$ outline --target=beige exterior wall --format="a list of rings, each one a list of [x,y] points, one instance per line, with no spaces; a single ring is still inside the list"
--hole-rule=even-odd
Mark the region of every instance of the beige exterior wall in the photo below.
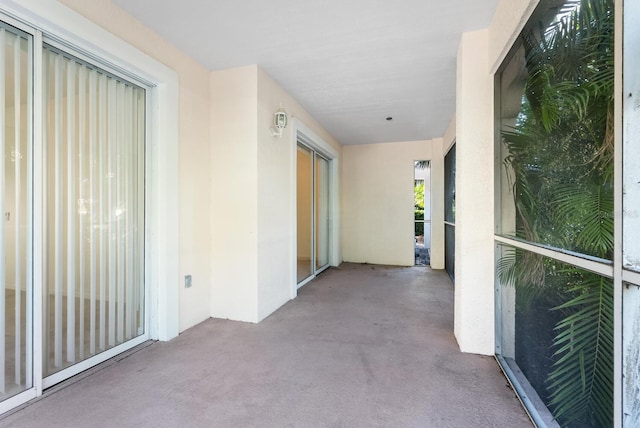
[[[343,261],[360,263],[383,264],[405,266],[413,266],[415,261],[414,250],[413,210],[414,204],[413,182],[414,178],[414,160],[432,160],[432,219],[434,223],[438,212],[442,210],[442,201],[438,199],[437,186],[442,187],[442,180],[435,177],[440,173],[442,160],[440,139],[435,140],[344,146],[343,151]],[[432,243],[432,249],[443,245],[434,239]]]
[[[538,0],[501,0],[489,29],[464,34],[458,54],[455,135],[457,148],[456,187],[456,221],[455,314],[454,329],[461,351],[492,355],[495,351],[494,265],[495,261],[493,236],[495,224],[494,187],[495,182],[494,149],[495,134],[494,125],[494,74],[536,4]]]
[[[431,203],[431,256],[430,265],[432,269],[445,269],[444,244],[444,154],[443,150],[445,142],[442,138],[432,140],[431,177],[431,193],[430,197]]]
[[[258,205],[258,239],[257,243],[258,261],[258,320],[262,320],[295,295],[296,286],[295,269],[296,248],[293,244],[296,233],[295,191],[296,187],[296,177],[295,160],[297,143],[292,124],[294,118],[298,119],[327,143],[338,153],[338,163],[342,152],[342,147],[309,113],[263,70],[258,67],[257,71],[258,93],[258,116],[257,139],[258,161],[257,201]],[[289,125],[284,131],[282,137],[272,137],[269,132],[273,122],[273,115],[281,106],[285,109],[289,117]]]
[[[211,316],[253,322],[258,322],[295,296],[295,200],[296,177],[295,168],[296,139],[290,124],[281,137],[271,137],[270,132],[274,112],[282,107],[287,111],[290,121],[296,117],[340,154],[341,145],[329,134],[285,91],[259,67],[252,65],[211,73],[212,113],[212,149],[211,153],[212,175],[212,229],[213,233]]]
[[[494,318],[493,275],[494,267],[493,233],[494,169],[492,132],[493,120],[492,77],[489,73],[487,49],[488,45],[488,30],[464,34],[458,56],[458,78],[456,146],[456,222],[455,235],[456,239],[455,258],[455,333],[461,348],[466,351],[490,355],[494,353],[494,336],[493,332]]]
[[[443,154],[445,155],[451,148],[455,144],[456,134],[456,119],[454,115],[444,135],[443,140]]]
[[[212,116],[211,121],[211,172],[202,179],[209,178],[212,184],[210,198],[212,207],[211,218],[212,240],[212,251],[209,262],[211,266],[211,317],[257,322],[257,300],[258,262],[257,245],[258,223],[258,187],[257,106],[257,66],[248,66],[211,73]]]
[[[211,232],[210,227],[211,207],[209,202],[210,184],[208,178],[210,167],[210,109],[209,72],[191,58],[167,42],[117,6],[106,0],[60,0],[64,4],[175,71],[179,77],[179,160],[180,178],[179,182],[180,218],[179,262],[180,278],[190,273],[193,278],[193,287],[185,289],[182,281],[174,286],[180,288],[180,314],[179,327],[181,332],[209,317]]]

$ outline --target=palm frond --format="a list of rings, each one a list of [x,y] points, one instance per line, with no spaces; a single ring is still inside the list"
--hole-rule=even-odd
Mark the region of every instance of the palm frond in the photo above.
[[[614,224],[613,214],[614,208],[614,194],[612,185],[608,183],[601,184],[594,183],[580,186],[568,185],[562,186],[557,190],[555,202],[556,209],[554,211],[557,223],[564,225],[566,234],[571,234],[578,250],[603,258],[608,258],[612,257]]]
[[[579,283],[569,290],[575,297],[554,309],[570,312],[556,327],[557,334],[554,343],[556,361],[548,378],[548,388],[551,393],[550,403],[554,409],[554,415],[565,424],[580,420],[586,420],[598,426],[611,426],[613,419],[612,401],[613,397],[613,287],[610,280],[590,273],[581,273]]]

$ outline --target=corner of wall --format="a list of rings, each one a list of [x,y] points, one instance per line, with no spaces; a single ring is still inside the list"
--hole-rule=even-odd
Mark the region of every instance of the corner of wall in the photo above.
[[[463,351],[484,354],[494,354],[494,261],[493,252],[494,213],[493,104],[493,79],[488,63],[489,29],[463,34],[458,61],[456,128],[456,191],[455,308],[454,333]]]
[[[494,74],[502,60],[509,51],[520,30],[540,0],[500,0],[490,28],[464,34],[458,51],[455,132],[448,131],[447,134],[455,138],[457,148],[456,185],[456,274],[454,332],[462,351],[490,355],[495,354],[494,249],[495,208],[494,203]]]
[[[444,157],[454,144],[456,137],[456,116],[454,115],[451,120],[445,133],[443,137],[443,155]]]
[[[489,29],[489,48],[487,52],[489,60],[489,64],[492,71],[497,70],[500,64],[508,53],[515,40],[540,1],[541,0],[500,0]]]
[[[431,179],[431,259],[430,264],[432,269],[445,269],[445,251],[444,210],[444,195],[445,191],[444,186],[444,142],[443,138],[436,138],[432,140]]]

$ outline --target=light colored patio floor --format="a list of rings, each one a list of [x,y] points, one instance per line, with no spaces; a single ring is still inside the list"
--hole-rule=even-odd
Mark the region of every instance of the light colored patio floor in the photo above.
[[[153,344],[93,371],[89,376],[73,380],[22,409],[0,420],[0,427],[374,427],[532,427],[531,423],[493,358],[459,353],[453,334],[453,287],[446,273],[423,267],[405,268],[344,264],[339,268],[331,268],[299,291],[299,296],[258,325],[213,319],[186,331],[171,342]]]

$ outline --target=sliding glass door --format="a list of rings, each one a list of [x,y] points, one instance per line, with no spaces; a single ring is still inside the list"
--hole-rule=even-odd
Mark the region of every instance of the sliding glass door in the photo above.
[[[49,375],[140,335],[144,332],[144,251],[144,138],[145,90],[53,47],[44,45],[44,62],[45,133],[44,138],[45,177],[44,254],[43,314],[44,318],[44,375]]]
[[[3,215],[0,227],[0,306],[2,313],[0,320],[0,329],[5,337],[0,342],[0,402],[33,386],[32,367],[33,358],[32,333],[33,290],[32,285],[32,176],[32,80],[33,68],[32,57],[33,41],[31,36],[6,24],[0,23],[0,97],[4,100],[0,104],[0,193],[0,210]]]
[[[297,282],[299,283],[312,275],[314,271],[312,249],[313,239],[313,151],[305,146],[298,145],[297,150]]]
[[[0,327],[5,336],[0,343],[0,413],[35,397],[37,391],[46,388],[146,340],[145,239],[145,138],[146,90],[117,74],[52,45],[33,43],[37,30],[0,23],[0,160],[0,210],[3,216],[0,226]]]
[[[330,190],[329,181],[329,161],[309,147],[299,142],[297,148],[297,283],[301,285],[328,266],[329,262],[329,194]]]

